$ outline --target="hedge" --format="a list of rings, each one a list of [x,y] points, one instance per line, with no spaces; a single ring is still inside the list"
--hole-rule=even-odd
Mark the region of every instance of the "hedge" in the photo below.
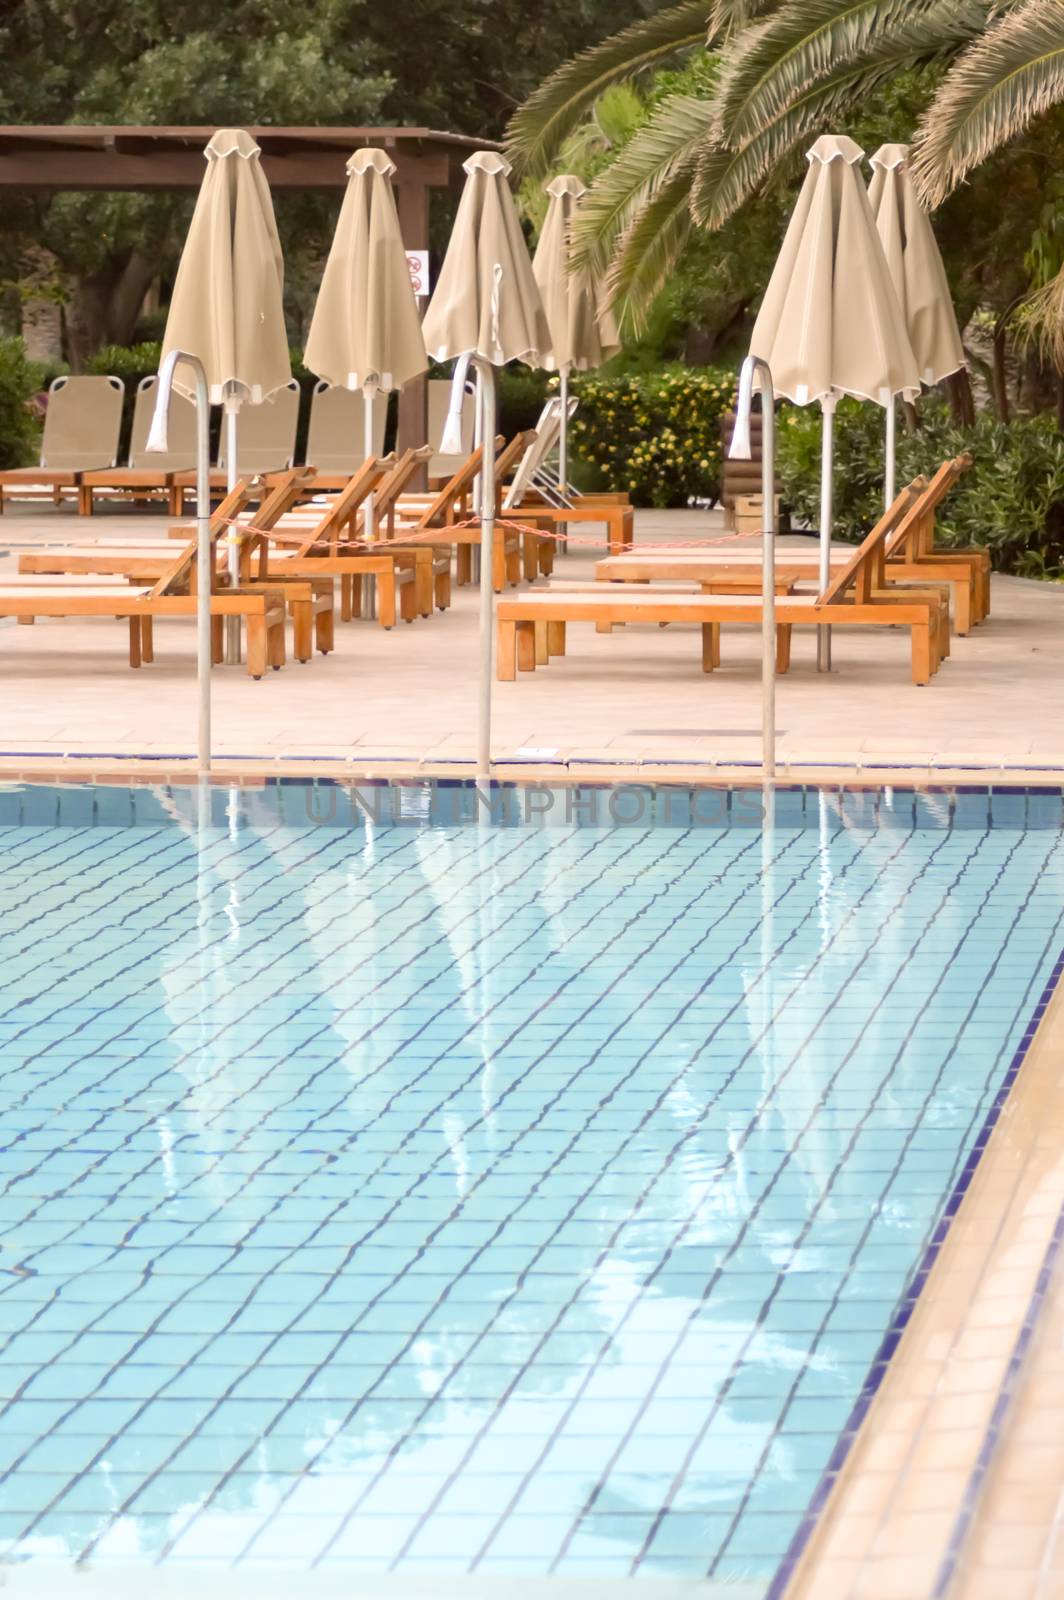
[[[705,368],[669,368],[616,376],[591,374],[575,377],[572,387],[580,402],[571,427],[574,453],[590,468],[589,480],[595,487],[628,492],[636,504],[662,508],[686,505],[691,499],[718,500],[720,493],[721,462],[720,419],[735,404],[736,378],[734,371]]]
[[[920,429],[910,435],[898,427],[897,480],[899,486],[920,473],[931,476],[944,459],[968,452],[974,462],[943,506],[937,520],[938,537],[945,545],[985,545],[997,570],[1038,578],[1064,577],[1064,439],[1051,416],[1021,417],[1004,426],[988,413],[981,413],[972,428],[955,427],[944,404],[930,397],[920,404]],[[835,536],[856,542],[870,529],[882,511],[884,414],[881,408],[848,400],[841,402],[836,413],[834,498]],[[782,407],[778,428],[778,470],[784,498],[797,520],[815,528],[819,517],[821,424],[818,408]]]

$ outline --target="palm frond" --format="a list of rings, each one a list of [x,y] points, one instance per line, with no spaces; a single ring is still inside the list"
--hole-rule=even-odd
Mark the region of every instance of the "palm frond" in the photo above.
[[[506,146],[508,156],[519,172],[545,173],[565,136],[605,89],[671,57],[683,49],[706,43],[708,14],[713,0],[683,0],[679,3],[634,24],[570,60],[551,75],[516,112],[508,128]]]
[[[708,19],[708,37],[711,42],[736,34],[760,18],[781,8],[788,0],[713,0]]]
[[[950,70],[926,114],[917,137],[912,171],[926,202],[936,206],[964,177],[968,171],[1022,130],[1033,119],[1064,98],[1064,3],[1060,0],[1022,0],[964,52]]]
[[[986,20],[982,0],[792,0],[779,12],[757,27],[746,30],[736,41],[726,57],[718,97],[721,142],[736,146],[756,137],[765,126],[776,119],[812,85],[853,62],[882,59],[885,53],[900,61],[950,42],[953,47],[974,37]]]
[[[670,188],[681,173],[687,193],[695,162],[713,124],[713,101],[676,93],[662,101],[646,124],[637,131],[592,186],[581,207],[573,231],[573,264],[599,273],[606,270],[617,244],[664,188]]]
[[[896,70],[897,62],[887,61],[872,66],[862,63],[836,72],[826,81],[810,84],[803,94],[738,150],[707,143],[696,165],[691,201],[694,222],[712,231],[720,227],[756,192],[765,180],[813,136],[837,124]]]
[[[668,279],[688,240],[692,225],[689,201],[689,171],[685,168],[663,183],[622,236],[607,279],[611,301],[626,332],[637,334],[644,328],[650,306]]]
[[[1018,311],[1015,321],[1018,342],[1022,348],[1035,347],[1045,361],[1053,366],[1057,372],[1064,372],[1064,270],[1023,302]]]

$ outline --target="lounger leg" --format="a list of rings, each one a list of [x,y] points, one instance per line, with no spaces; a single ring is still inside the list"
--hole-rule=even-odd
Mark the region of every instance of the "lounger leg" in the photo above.
[[[522,571],[525,581],[532,582],[539,576],[539,570],[538,551],[539,539],[535,533],[523,533],[521,537],[521,553]]]
[[[392,628],[396,620],[396,581],[394,572],[381,572],[377,578],[377,598],[378,620],[381,626],[386,629]]]
[[[424,618],[432,615],[434,602],[433,567],[434,556],[431,549],[416,552],[414,559],[415,583],[416,613]]]
[[[444,611],[450,607],[452,596],[451,589],[452,585],[450,563],[448,562],[447,568],[435,574],[435,600],[437,608]]]
[[[294,653],[298,662],[305,663],[310,660],[313,654],[313,623],[312,619],[313,611],[312,601],[306,600],[292,600],[290,604],[293,623],[293,637]]]
[[[792,629],[790,624],[777,625],[776,632],[776,670],[778,674],[785,674],[789,671],[791,660],[791,651]]]
[[[505,588],[507,581],[507,565],[505,549],[505,535],[502,530],[496,529],[494,537],[492,556],[492,584],[494,592],[499,593]]]
[[[140,620],[141,656],[143,662],[148,663],[154,661],[153,638],[153,618],[149,615],[143,615]]]
[[[318,610],[315,623],[315,642],[320,653],[327,654],[334,650],[335,644],[335,613],[333,603]]]
[[[500,620],[497,627],[497,649],[496,676],[501,681],[513,681],[516,677],[516,623]]]
[[[282,606],[277,622],[266,628],[266,651],[269,664],[274,671],[279,670],[285,664],[286,656],[286,641],[285,614]]]
[[[77,501],[78,513],[82,516],[92,516],[94,508],[92,487],[82,484],[78,486]]]
[[[534,622],[535,660],[535,666],[549,665],[549,651],[548,632],[549,624],[545,621]]]
[[[535,622],[521,621],[516,624],[517,632],[517,666],[519,671],[530,672],[535,671],[536,661]]]
[[[514,586],[520,585],[522,574],[522,557],[519,545],[510,550],[506,550],[504,540],[504,559],[507,584]]]
[[[704,673],[711,673],[717,664],[714,631],[718,625],[711,623],[703,623],[701,627],[702,645],[702,669]]]
[[[595,623],[595,632],[607,634],[612,633],[613,624],[605,620],[597,620]]]
[[[912,679],[915,685],[926,685],[930,680],[932,673],[932,656],[931,623],[929,622],[913,624],[911,629],[912,643]]]
[[[340,579],[341,613],[341,621],[351,621],[352,615],[352,585],[354,581],[351,574],[343,574]]]
[[[549,621],[547,625],[547,647],[549,656],[565,656],[565,623],[561,621]]]
[[[553,572],[556,548],[556,541],[550,537],[541,537],[539,543],[539,570],[542,575],[548,576]]]
[[[132,668],[139,668],[141,664],[141,645],[140,616],[130,616],[128,620],[129,642],[129,663]]]
[[[965,636],[970,632],[973,624],[974,597],[975,587],[973,576],[970,572],[965,576],[964,580],[951,585],[953,601],[955,627],[958,635]]]
[[[248,616],[247,621],[247,673],[257,680],[264,676],[268,662],[268,653],[265,616]]]
[[[400,585],[399,596],[400,615],[405,622],[409,623],[416,619],[420,610],[418,590],[418,577],[415,569],[413,578],[407,577],[406,581]]]
[[[456,581],[459,586],[469,584],[472,578],[472,546],[467,543],[458,543],[456,550]]]
[[[224,656],[224,617],[220,615],[211,615],[211,657],[213,666],[223,664]]]
[[[32,616],[21,616],[16,619],[17,624],[23,626],[30,626],[34,625],[36,619]]]

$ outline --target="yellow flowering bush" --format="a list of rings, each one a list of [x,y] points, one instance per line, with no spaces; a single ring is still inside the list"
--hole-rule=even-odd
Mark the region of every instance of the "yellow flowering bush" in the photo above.
[[[736,374],[730,370],[673,367],[615,377],[593,374],[575,376],[571,388],[580,401],[570,429],[573,456],[587,465],[597,488],[628,492],[636,504],[660,507],[682,506],[694,498],[713,500],[719,497],[721,466],[720,417],[735,406]]]

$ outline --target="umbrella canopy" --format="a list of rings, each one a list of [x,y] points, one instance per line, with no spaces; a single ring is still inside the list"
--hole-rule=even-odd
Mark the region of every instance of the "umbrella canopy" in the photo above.
[[[307,367],[331,384],[371,392],[398,388],[428,368],[416,299],[412,287],[390,180],[396,166],[382,149],[362,149],[347,162],[348,183],[304,352]]]
[[[944,267],[928,215],[922,207],[908,173],[908,145],[885,144],[871,158],[873,174],[868,190],[870,203],[922,381],[930,386],[964,367],[965,357]]]
[[[589,370],[604,364],[621,346],[614,318],[600,295],[589,271],[569,271],[571,226],[586,188],[579,178],[563,173],[546,185],[550,201],[533,262],[534,275],[540,290],[550,330],[552,350],[543,363],[549,370]]]
[[[469,354],[477,356],[497,367],[517,359],[532,365],[544,365],[551,352],[550,331],[507,179],[512,168],[497,151],[477,151],[464,163],[467,179],[440,274],[422,327],[426,348],[437,361]]]
[[[751,337],[751,352],[769,362],[777,392],[802,405],[842,393],[888,405],[897,393],[910,398],[920,392],[920,377],[858,165],[864,152],[846,136],[823,136],[808,151],[809,168]]]
[[[162,349],[163,358],[173,348],[193,352],[204,363],[212,403],[232,396],[257,403],[292,380],[282,304],[283,262],[268,184],[261,169],[259,148],[245,131],[225,128],[214,135],[205,151],[207,167],[178,269]]]

